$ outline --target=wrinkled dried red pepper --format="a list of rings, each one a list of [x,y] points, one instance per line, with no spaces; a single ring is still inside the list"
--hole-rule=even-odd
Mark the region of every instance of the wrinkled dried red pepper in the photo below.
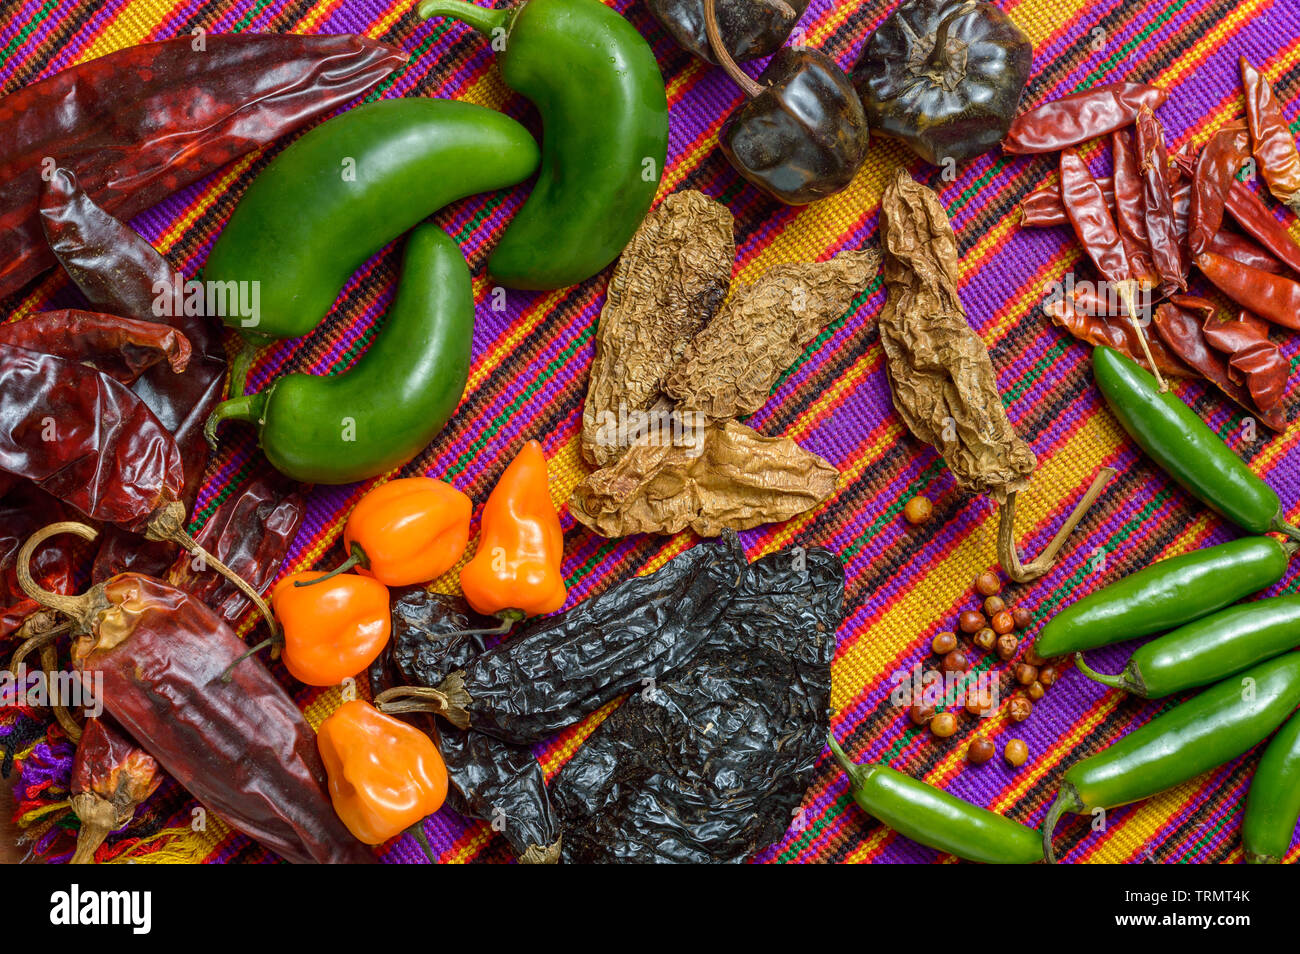
[[[1151,253],[1145,218],[1145,202],[1143,196],[1143,183],[1138,162],[1128,130],[1116,130],[1111,137],[1114,173],[1113,181],[1115,218],[1133,278],[1143,287],[1152,288],[1158,284],[1159,277]]]
[[[64,70],[0,98],[0,297],[15,291],[55,262],[42,236],[36,208],[48,158],[78,174],[89,194],[113,213],[127,219],[235,159],[344,105],[407,61],[404,53],[362,37],[247,33],[178,38],[132,46]]]
[[[1195,262],[1199,270],[1221,291],[1238,304],[1262,318],[1284,327],[1300,330],[1300,283],[1281,275],[1272,274],[1208,252],[1197,257]]]
[[[1207,251],[1233,261],[1274,274],[1283,274],[1287,267],[1261,246],[1249,239],[1232,232],[1221,230],[1210,239]]]
[[[112,728],[103,719],[91,718],[84,725],[73,762],[70,791],[72,808],[81,823],[75,851],[69,864],[93,864],[95,852],[110,834],[129,823],[138,807],[157,789],[163,778],[155,759]]]
[[[1176,218],[1171,188],[1168,157],[1163,130],[1149,108],[1143,107],[1138,110],[1136,145],[1144,184],[1143,195],[1146,207],[1145,217],[1152,256],[1165,293],[1175,290],[1185,290],[1189,266],[1184,251]]]
[[[1049,227],[1069,225],[1069,219],[1062,202],[1059,181],[1041,187],[1029,193],[1020,203],[1021,225],[1027,227]],[[1114,185],[1112,177],[1096,177],[1095,180],[1104,193],[1108,207],[1113,211],[1115,207]]]
[[[1208,249],[1210,240],[1221,228],[1227,195],[1236,181],[1236,174],[1249,156],[1250,138],[1244,125],[1232,124],[1216,131],[1199,155],[1194,176],[1188,236],[1189,253],[1193,259]]]
[[[1253,151],[1260,173],[1274,196],[1300,215],[1300,152],[1271,85],[1243,56],[1240,63]]]
[[[1049,317],[1075,337],[1092,345],[1106,345],[1119,351],[1150,370],[1136,329],[1126,316],[1119,314],[1110,301],[1093,291],[1085,291],[1077,285],[1071,295],[1048,303],[1044,308]],[[1194,375],[1193,371],[1168,349],[1159,338],[1148,336],[1148,345],[1160,371],[1166,375],[1180,377]]]
[[[1235,319],[1215,316],[1206,320],[1203,326],[1204,335],[1211,346],[1229,356],[1228,365],[1229,374],[1234,382],[1247,386],[1257,407],[1266,412],[1277,407],[1285,395],[1290,369],[1289,363],[1277,345],[1270,339],[1268,324],[1248,311],[1241,309]]]
[[[90,365],[129,386],[146,371],[164,361],[166,369],[173,374],[184,370],[191,357],[191,344],[185,336],[172,327],[76,309],[63,309],[38,313],[25,319],[0,325],[0,343],[54,355]]]
[[[58,501],[29,484],[21,481],[0,499],[0,639],[12,634],[41,607],[20,589],[16,574],[16,561],[19,550],[29,536],[48,522],[65,519],[66,511]],[[33,576],[41,586],[59,593],[71,593],[74,585],[75,551],[70,537],[49,542],[35,554],[31,565]]]
[[[332,809],[313,730],[270,672],[256,658],[243,658],[245,647],[225,622],[196,599],[169,584],[136,574],[123,574],[78,596],[62,596],[41,592],[25,577],[25,555],[47,535],[70,532],[91,540],[96,532],[83,524],[61,522],[42,529],[19,556],[19,575],[29,595],[72,619],[76,631],[71,658],[86,685],[95,679],[106,711],[173,777],[209,810],[287,860],[297,862],[340,863],[374,862],[373,854],[348,833]]]
[[[1166,101],[1167,93],[1159,88],[1141,83],[1114,83],[1071,94],[1023,113],[1014,120],[1003,143],[1004,150],[1014,154],[1028,154],[1054,151],[1077,145],[1133,124],[1140,108],[1154,109]]]

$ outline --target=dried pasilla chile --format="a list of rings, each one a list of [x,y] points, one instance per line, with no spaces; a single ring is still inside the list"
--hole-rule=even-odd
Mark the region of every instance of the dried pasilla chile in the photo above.
[[[715,537],[727,530],[740,530],[787,520],[824,502],[835,492],[839,473],[829,462],[783,437],[766,437],[732,419],[697,430],[689,441],[675,442],[645,438],[628,450],[615,465],[592,473],[574,488],[568,507],[575,520],[607,538],[640,533],[675,534],[688,526],[702,537]]]
[[[95,852],[111,833],[120,829],[131,821],[137,808],[156,790],[163,777],[155,759],[124,737],[100,718],[93,718],[86,721],[73,761],[70,794],[71,808],[81,823],[71,864],[93,864]]]
[[[564,827],[563,856],[567,862],[740,862],[782,837],[803,797],[821,753],[828,724],[832,658],[842,611],[844,568],[837,554],[815,546],[771,553],[750,566],[707,643],[687,666],[633,695],[600,724],[551,783],[551,792]]]
[[[765,404],[777,379],[827,325],[840,317],[876,274],[880,256],[875,250],[845,251],[824,262],[781,264],[768,269],[754,284],[738,285],[707,326],[693,337],[673,370],[663,380],[663,390],[681,409],[701,412],[710,422],[749,415]]]
[[[744,61],[769,56],[784,44],[808,5],[807,0],[715,0],[720,37],[733,60]],[[647,0],[647,7],[683,49],[710,62],[714,60],[707,36],[704,0]]]
[[[553,814],[543,771],[530,746],[512,744],[482,733],[440,722],[435,729],[451,783],[447,804],[461,816],[486,821],[507,840],[520,863],[555,863],[559,858],[560,830]],[[433,688],[454,671],[465,668],[483,649],[465,631],[490,625],[491,621],[474,613],[463,599],[418,589],[400,595],[392,605],[393,633],[389,657],[393,684]],[[382,698],[403,697],[401,691]]]
[[[759,189],[785,204],[803,205],[836,193],[848,185],[865,159],[870,134],[862,103],[844,71],[829,56],[813,49],[782,47],[771,59],[756,81],[743,72],[720,44],[713,0],[704,0],[710,42],[723,68],[749,99],[730,113],[718,134],[719,146],[734,168]]]
[[[910,0],[897,8],[870,37],[852,74],[871,130],[904,141],[916,154],[930,163],[960,162],[993,148],[1008,133],[1032,65],[1032,43],[1005,13],[992,4],[957,0]]]
[[[1013,121],[1003,144],[1004,150],[1014,154],[1029,154],[1055,151],[1080,144],[1134,124],[1142,108],[1153,109],[1166,102],[1167,94],[1163,89],[1140,83],[1114,83],[1074,93],[1022,113]]]
[[[1290,364],[1277,345],[1270,339],[1268,324],[1247,310],[1240,310],[1235,318],[1206,317],[1202,330],[1210,345],[1228,356],[1228,374],[1236,384],[1245,383],[1256,406],[1266,414],[1277,408],[1285,394],[1290,371]]]
[[[215,557],[201,549],[185,530],[185,505],[179,499],[184,483],[183,463],[175,441],[144,403],[116,380],[89,367],[52,356],[0,345],[0,377],[6,384],[0,391],[0,470],[29,479],[45,491],[95,521],[112,524],[155,540],[170,540],[192,553],[202,554],[208,565],[238,585],[271,623],[271,613],[258,593]]]
[[[1300,152],[1271,85],[1243,56],[1240,60],[1240,69],[1244,88],[1251,141],[1259,172],[1275,197],[1300,215]]]
[[[1227,195],[1236,180],[1236,174],[1249,155],[1250,138],[1244,125],[1234,124],[1217,131],[1201,151],[1195,169],[1188,233],[1189,253],[1192,258],[1208,250],[1210,240],[1221,228]]]
[[[92,540],[97,532],[81,523],[57,523],[43,528],[24,545],[18,559],[18,577],[27,595],[69,617],[74,623],[73,662],[84,683],[100,694],[105,709],[127,733],[197,800],[237,829],[291,862],[346,863],[374,862],[374,856],[350,835],[335,815],[326,793],[325,775],[310,725],[270,672],[254,658],[244,658],[245,647],[225,623],[199,601],[167,583],[135,574],[122,574],[77,596],[63,596],[40,589],[29,576],[30,554],[46,537],[66,533]]]
[[[693,189],[671,194],[648,215],[620,257],[610,281],[595,336],[595,347],[583,416],[582,453],[589,462],[601,467],[611,464],[636,439],[642,422],[637,421],[659,398],[664,378],[680,357],[694,334],[706,325],[726,298],[735,256],[732,213],[726,206]]]
[[[1147,360],[1137,336],[1137,330],[1126,316],[1120,316],[1120,306],[1093,292],[1085,292],[1079,285],[1045,303],[1044,310],[1055,323],[1080,340],[1095,346],[1104,345],[1115,349],[1146,368]],[[1162,374],[1178,377],[1192,376],[1196,373],[1180,359],[1157,337],[1148,336],[1147,344]]]
[[[1136,145],[1144,186],[1143,190],[1149,246],[1155,266],[1161,278],[1163,291],[1185,290],[1189,263],[1183,247],[1183,232],[1178,228],[1164,133],[1150,108],[1144,106],[1137,111]]]
[[[648,679],[655,679],[687,663],[708,638],[715,623],[729,603],[747,563],[733,533],[719,544],[701,544],[675,557],[657,571],[619,583],[560,614],[532,623],[443,679],[435,689],[408,689],[401,709],[385,704],[385,711],[433,711],[460,728],[476,729],[515,744],[529,744],[545,739]]]
[[[184,335],[170,327],[110,315],[73,309],[42,312],[17,321],[0,324],[0,344],[25,348],[88,364],[129,386],[149,369],[163,362],[171,373],[183,372],[191,357],[191,344]]]
[[[81,177],[88,193],[112,213],[128,219],[233,160],[341,107],[405,63],[406,54],[363,37],[244,34],[177,38],[132,46],[63,70],[0,99],[0,296],[11,294],[54,263],[36,215],[44,162],[49,156]]]
[[[300,486],[275,472],[260,476],[222,501],[195,536],[196,543],[223,563],[260,593],[264,592],[277,575],[301,525],[306,505]],[[247,595],[222,575],[208,570],[202,558],[182,552],[167,571],[165,580],[201,600],[221,618],[233,625],[250,606]]]
[[[1016,434],[1006,414],[987,349],[968,322],[958,294],[958,249],[950,222],[937,196],[900,168],[882,197],[883,273],[889,297],[877,321],[894,405],[913,435],[936,448],[964,491],[991,494],[1000,505],[998,551],[1002,567],[1014,581],[1029,581],[1045,574],[1053,565],[1065,541],[1115,472],[1104,467],[1043,553],[1027,564],[1022,564],[1014,539],[1015,505],[1018,494],[1026,488],[1037,461],[1031,448]]]

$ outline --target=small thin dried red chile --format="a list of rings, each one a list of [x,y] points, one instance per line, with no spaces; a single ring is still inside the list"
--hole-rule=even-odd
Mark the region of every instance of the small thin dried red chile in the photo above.
[[[1241,309],[1235,319],[1208,318],[1203,325],[1204,334],[1211,346],[1229,356],[1228,371],[1235,383],[1245,383],[1257,407],[1264,412],[1270,412],[1279,405],[1285,394],[1290,371],[1289,363],[1277,345],[1270,339],[1268,324],[1248,311]]]
[[[1210,239],[1207,251],[1232,261],[1274,274],[1284,274],[1287,270],[1286,266],[1256,242],[1232,232],[1221,230]]]
[[[1189,252],[1193,259],[1209,248],[1210,240],[1221,228],[1227,195],[1236,181],[1236,175],[1249,155],[1250,137],[1244,125],[1234,124],[1216,131],[1199,155],[1195,172],[1188,234]]]
[[[362,37],[248,33],[172,39],[132,46],[66,69],[0,98],[0,296],[8,295],[54,264],[36,213],[44,163],[51,157],[80,176],[90,196],[126,220],[233,160],[334,111],[374,85],[406,61],[406,54]]]
[[[721,38],[732,58],[741,62],[769,56],[784,44],[808,5],[807,0],[716,0],[717,16]],[[647,8],[685,50],[710,62],[715,61],[707,38],[703,0],[647,0]]]
[[[1050,227],[1071,225],[1062,201],[1059,181],[1041,187],[1026,195],[1019,205],[1021,213],[1021,225],[1027,227]],[[1114,212],[1116,208],[1113,177],[1096,177],[1095,180],[1105,196],[1108,208]]]
[[[1163,89],[1139,83],[1115,83],[1071,94],[1023,113],[1014,120],[1002,145],[1006,151],[1015,154],[1030,154],[1054,151],[1078,145],[1133,124],[1142,108],[1153,109],[1166,102],[1167,94]]]
[[[1142,180],[1138,160],[1133,148],[1130,133],[1126,130],[1116,130],[1111,137],[1114,173],[1115,218],[1133,278],[1144,288],[1154,288],[1158,283],[1159,276],[1152,257],[1146,223]]]
[[[81,823],[75,851],[69,864],[93,864],[95,852],[111,833],[128,824],[139,806],[156,790],[163,779],[156,760],[108,725],[103,719],[91,718],[84,725],[73,762],[70,792],[72,809]]]
[[[1300,215],[1300,152],[1272,88],[1268,81],[1242,56],[1240,66],[1245,95],[1251,140],[1259,171],[1274,196]]]
[[[1184,250],[1176,215],[1164,132],[1151,110],[1144,107],[1138,110],[1136,122],[1136,146],[1144,184],[1143,195],[1146,208],[1146,220],[1150,250],[1165,293],[1175,290],[1185,290],[1189,266]]]
[[[191,357],[191,344],[184,335],[172,328],[126,318],[75,309],[63,309],[38,313],[30,317],[0,325],[0,343],[54,355],[91,366],[110,375],[128,386],[151,368],[165,362],[166,370],[174,374],[184,370]]]
[[[1149,366],[1136,330],[1126,316],[1119,314],[1122,309],[1094,291],[1085,291],[1083,287],[1077,285],[1071,294],[1049,302],[1043,308],[1052,320],[1079,339],[1093,345],[1104,345],[1114,348],[1145,367]],[[1194,372],[1185,364],[1157,337],[1147,336],[1147,343],[1160,371],[1166,375],[1178,377],[1191,376]]]
[[[1198,269],[1221,291],[1238,304],[1265,319],[1283,327],[1300,330],[1300,283],[1281,275],[1272,274],[1207,252],[1197,257],[1195,261]]]

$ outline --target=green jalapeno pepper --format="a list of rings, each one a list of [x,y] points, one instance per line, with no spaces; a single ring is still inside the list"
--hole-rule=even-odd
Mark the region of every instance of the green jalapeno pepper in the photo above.
[[[536,104],[543,126],[543,155],[538,180],[527,202],[511,221],[488,262],[488,273],[504,286],[522,289],[564,288],[594,276],[618,256],[641,223],[655,195],[667,154],[668,118],[665,85],[650,46],[622,16],[598,0],[529,0],[513,9],[490,9],[460,0],[426,0],[418,6],[421,18],[443,16],[460,20],[491,38],[504,82]]]
[[[1261,536],[1239,539],[1163,560],[1137,571],[1082,598],[1050,619],[1033,644],[1036,653],[1045,658],[1099,647],[1170,630],[1217,611],[1276,583],[1285,573],[1291,548],[1271,537]]]
[[[309,131],[273,160],[249,187],[215,244],[204,268],[204,278],[211,283],[257,283],[259,298],[256,316],[222,315],[224,323],[240,332],[248,343],[232,369],[230,396],[243,395],[246,370],[256,349],[272,340],[308,334],[329,310],[347,279],[381,248],[438,209],[467,195],[504,188],[524,180],[537,168],[540,154],[535,141],[521,125],[501,113],[470,104],[448,100],[414,98],[381,101],[346,112]]]
[[[454,411],[467,379],[474,322],[474,304],[469,270],[457,245],[437,226],[425,223],[412,231],[404,251],[402,277],[384,327],[357,364],[345,373],[325,377],[294,373],[275,380],[266,391],[233,398],[219,405],[207,423],[210,438],[222,419],[241,419],[258,426],[260,443],[269,462],[282,473],[299,481],[340,484],[374,477],[408,461],[434,437]]]
[[[1125,430],[1147,454],[1192,495],[1248,532],[1260,534],[1273,530],[1300,540],[1300,530],[1286,522],[1276,491],[1254,474],[1190,408],[1172,393],[1160,391],[1153,376],[1130,359],[1103,345],[1093,350],[1093,369],[1098,388]]]
[[[1247,795],[1242,831],[1244,853],[1247,863],[1277,863],[1284,857],[1292,841],[1300,815],[1300,715],[1292,717],[1269,743],[1259,761]]]
[[[849,779],[851,795],[861,808],[893,830],[919,843],[970,861],[999,864],[1026,864],[1042,860],[1042,842],[1037,832],[1006,817],[965,801],[884,765],[853,763],[833,737],[827,737],[832,753]]]
[[[1159,698],[1187,689],[1211,684],[1300,645],[1300,597],[1278,597],[1232,607],[1190,623],[1147,643],[1133,653],[1120,675],[1099,674],[1087,665],[1080,653],[1075,655],[1080,672],[1097,682],[1147,698]]]
[[[1264,739],[1300,705],[1300,653],[1290,653],[1256,666],[1211,687],[1138,728],[1098,754],[1075,763],[1063,774],[1061,788],[1046,816],[1042,828],[1043,853],[1050,863],[1056,862],[1051,838],[1057,821],[1064,812],[1082,813],[1114,808],[1158,794],[1236,758]]]

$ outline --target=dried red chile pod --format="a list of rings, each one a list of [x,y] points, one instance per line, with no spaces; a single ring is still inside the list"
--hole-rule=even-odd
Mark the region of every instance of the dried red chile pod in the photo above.
[[[784,44],[808,5],[808,0],[716,0],[717,19],[723,43],[734,60],[745,61],[769,56]],[[647,0],[648,9],[685,50],[710,62],[714,61],[706,33],[704,0]]]
[[[131,46],[61,71],[0,98],[0,296],[8,295],[54,264],[36,213],[42,182],[42,163],[51,158],[81,176],[87,192],[113,214],[128,219],[231,161],[339,108],[374,85],[406,61],[406,54],[363,37],[244,33],[201,37],[188,36]]]
[[[129,823],[138,807],[156,790],[163,777],[154,758],[126,739],[102,719],[90,718],[84,725],[73,762],[70,795],[71,806],[81,823],[75,851],[69,864],[93,863],[95,852],[110,834]]]
[[[918,156],[936,165],[948,159],[960,162],[995,147],[1009,129],[1031,69],[1033,44],[1004,12],[991,4],[957,0],[909,0],[892,13],[870,37],[852,74],[872,131],[904,141]]]
[[[66,519],[68,514],[59,502],[27,482],[20,482],[0,497],[0,638],[7,636],[19,629],[32,615],[42,609],[40,604],[26,595],[19,586],[16,573],[17,556],[24,541],[48,522]],[[49,541],[35,553],[31,562],[31,571],[34,578],[43,588],[66,594],[72,592],[76,566],[74,542],[67,537]]]
[[[1115,83],[1095,87],[1068,95],[1022,113],[1013,121],[1003,145],[1005,151],[1015,154],[1029,154],[1055,151],[1080,144],[1133,124],[1143,109],[1151,110],[1166,102],[1167,94],[1163,89],[1139,83]]]
[[[129,386],[148,370],[162,363],[173,374],[183,372],[191,357],[191,344],[185,336],[174,328],[116,316],[73,309],[62,309],[37,313],[27,318],[0,324],[0,343],[54,355],[90,365]]]

